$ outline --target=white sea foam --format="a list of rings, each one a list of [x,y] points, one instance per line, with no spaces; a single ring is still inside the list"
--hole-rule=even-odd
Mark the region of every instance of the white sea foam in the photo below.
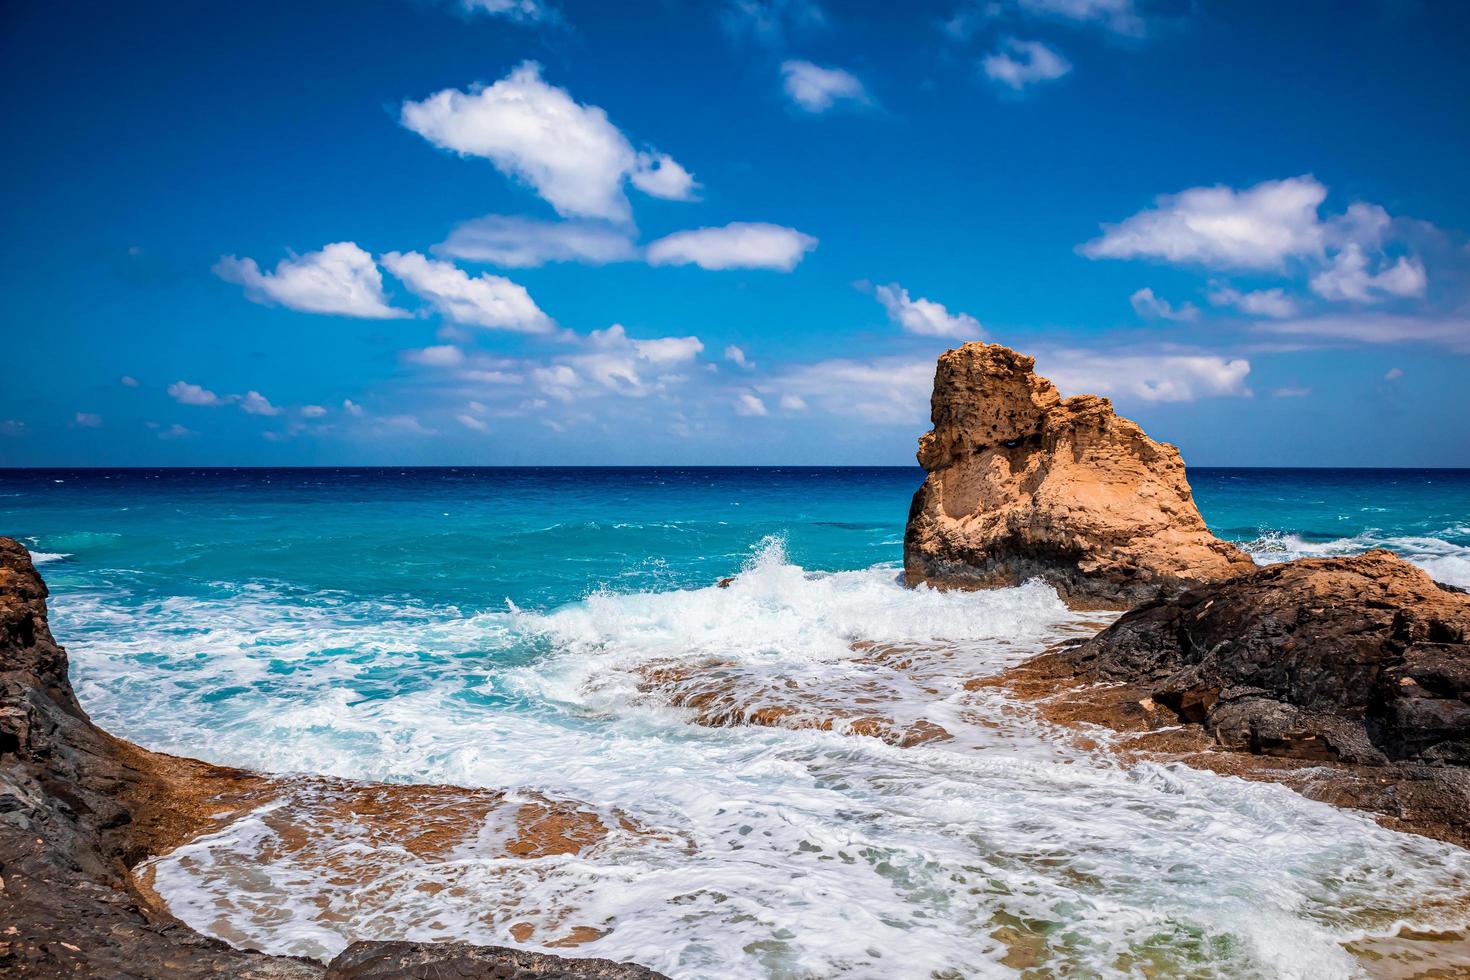
[[[31,551],[30,553],[33,564],[37,565],[64,560],[73,556],[68,553],[58,553],[39,551]]]
[[[1470,914],[1470,852],[1380,828],[1364,815],[1307,800],[1285,789],[1171,765],[1118,763],[1113,755],[1075,743],[994,690],[965,691],[962,680],[994,672],[1090,626],[1041,585],[972,594],[902,589],[895,568],[816,574],[794,566],[771,541],[727,588],[594,596],[560,610],[459,615],[454,611],[243,592],[226,600],[166,600],[127,610],[102,593],[58,596],[58,624],[90,630],[72,644],[82,701],[103,724],[152,746],[265,769],[499,788],[624,812],[659,839],[613,841],[582,853],[517,862],[471,845],[438,860],[365,845],[344,828],[332,867],[274,852],[269,813],[254,813],[155,863],[156,885],[178,915],[206,931],[273,951],[327,956],[356,937],[513,941],[508,924],[529,918],[548,936],[572,922],[610,930],[577,952],[639,961],[677,977],[1008,976],[1006,939],[1035,947],[1047,971],[1088,976],[1148,969],[1157,975],[1312,977],[1353,976],[1358,966],[1340,944],[1361,935],[1461,925]],[[950,730],[953,740],[904,749],[835,731],[703,728],[639,683],[641,667],[672,662],[722,665],[726,681],[816,694],[840,709],[869,697],[898,719],[924,718]],[[331,869],[367,861],[376,885],[362,888]],[[874,643],[907,652],[900,665],[866,655]]]
[[[1438,581],[1461,587],[1470,587],[1470,545],[1457,544],[1435,537],[1398,536],[1380,535],[1370,531],[1359,535],[1322,542],[1307,541],[1298,535],[1276,531],[1268,531],[1241,546],[1259,563],[1267,564],[1305,557],[1323,557],[1358,554],[1374,548],[1387,548],[1422,568]],[[1448,528],[1446,534],[1463,534],[1465,529]]]

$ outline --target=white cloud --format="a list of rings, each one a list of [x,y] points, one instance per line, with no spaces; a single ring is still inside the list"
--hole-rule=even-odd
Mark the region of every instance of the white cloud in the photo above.
[[[579,104],[565,90],[543,82],[538,63],[526,61],[492,86],[464,91],[445,89],[419,102],[404,102],[401,113],[402,124],[441,148],[488,159],[504,173],[526,182],[563,216],[583,216],[626,222],[632,216],[623,185],[628,178],[643,175],[634,185],[648,194],[687,199],[696,185],[686,171],[666,155],[649,152],[639,154],[601,108]]]
[[[570,403],[576,399],[572,389],[579,386],[582,380],[574,369],[566,365],[553,365],[546,367],[533,369],[530,373],[532,379],[543,393],[562,402]]]
[[[1443,346],[1460,353],[1470,353],[1470,318],[1459,316],[1413,316],[1362,313],[1358,314],[1332,314],[1314,317],[1256,323],[1254,330],[1264,333],[1315,338],[1332,341],[1347,341],[1370,344],[1409,343],[1425,343]]]
[[[273,273],[262,273],[254,259],[223,256],[212,269],[221,279],[243,285],[247,297],[256,302],[279,305],[298,311],[380,319],[406,317],[408,313],[390,306],[384,296],[381,275],[370,254],[351,242],[339,242],[325,245],[321,250],[280,260]]]
[[[786,394],[781,396],[779,404],[781,408],[786,411],[805,411],[808,407],[807,403],[799,396],[791,394]]]
[[[790,271],[819,243],[817,239],[791,228],[765,223],[736,222],[720,227],[708,227],[677,232],[651,243],[647,250],[647,259],[652,265],[695,264],[709,271],[739,268],[760,268]]]
[[[354,402],[350,399],[344,399],[342,407],[344,412],[355,417],[361,417],[365,414],[362,406]]]
[[[1369,303],[1392,297],[1423,297],[1427,287],[1427,278],[1423,264],[1418,258],[1401,257],[1392,265],[1370,273],[1368,257],[1357,243],[1351,241],[1336,253],[1329,267],[1311,277],[1310,288],[1326,300]]]
[[[555,329],[555,322],[537,307],[525,288],[506,278],[486,273],[474,278],[449,262],[428,259],[416,252],[403,253],[389,252],[382,257],[383,264],[412,291],[427,301],[450,321],[460,324],[528,333],[549,333]]]
[[[1233,306],[1248,314],[1281,318],[1293,316],[1298,312],[1299,307],[1297,301],[1288,295],[1280,288],[1243,292],[1228,286],[1215,285],[1208,295],[1209,302],[1217,306]]]
[[[1035,83],[1061,78],[1071,71],[1072,65],[1059,53],[1041,42],[1008,38],[1000,49],[983,58],[982,67],[988,77],[1017,91]]]
[[[1400,368],[1395,367],[1388,370],[1384,375],[1384,379],[1391,382],[1399,380],[1404,376],[1404,371]]]
[[[1177,194],[1159,196],[1156,207],[1139,213],[1114,226],[1104,226],[1105,235],[1081,247],[1082,254],[1092,258],[1155,258],[1178,263],[1193,263],[1230,268],[1280,269],[1287,259],[1321,254],[1324,244],[1324,229],[1318,218],[1318,207],[1326,197],[1326,188],[1310,176],[1268,181],[1240,191],[1222,185],[1189,189]]]
[[[77,426],[87,428],[96,428],[102,426],[102,418],[99,414],[77,411],[74,416],[74,422]]]
[[[631,183],[641,191],[651,196],[669,200],[688,201],[697,199],[697,191],[701,186],[688,171],[667,154],[645,151],[638,154],[636,167],[630,174]]]
[[[465,356],[462,350],[452,345],[438,345],[420,349],[405,351],[401,356],[407,362],[424,366],[437,367],[453,367],[461,364],[465,361]]]
[[[577,219],[558,221],[539,221],[518,217],[491,215],[464,223],[455,228],[444,242],[434,247],[434,252],[455,258],[516,268],[537,266],[550,262],[579,262],[596,265],[636,259],[639,251],[626,227],[602,221]]]
[[[895,283],[876,287],[875,296],[884,307],[891,321],[909,333],[926,336],[975,339],[985,338],[985,332],[977,319],[965,313],[951,314],[942,304],[926,299],[912,299],[908,291]]]
[[[169,385],[166,390],[169,395],[181,404],[200,406],[211,406],[221,404],[223,400],[215,393],[198,385],[180,380]]]
[[[301,407],[300,414],[306,418],[319,418],[323,417],[327,414],[327,410],[324,406],[316,405],[306,405]]]
[[[136,388],[139,386],[139,382],[133,377],[129,375],[124,375],[119,378],[119,383],[125,387]]]
[[[514,21],[529,23],[551,21],[558,19],[555,8],[541,0],[460,0],[461,8],[470,13],[482,13],[494,16],[501,16]]]
[[[266,416],[275,416],[281,414],[281,409],[271,404],[267,398],[257,391],[251,389],[243,396],[238,396],[240,409],[248,414]]]
[[[1144,287],[1130,295],[1130,303],[1137,314],[1149,318],[1159,318],[1177,321],[1192,321],[1198,318],[1199,310],[1194,304],[1186,302],[1176,307],[1168,301],[1157,296],[1150,287]]]
[[[1252,366],[1248,360],[1211,354],[1100,351],[1093,349],[1058,349],[1038,353],[1037,371],[1049,378],[1068,394],[1092,393],[1152,402],[1183,402],[1205,397],[1249,397],[1252,391],[1244,384]]]
[[[743,349],[738,346],[732,344],[727,346],[723,353],[724,358],[740,367],[748,369],[752,369],[756,366],[753,362],[749,361]]]
[[[1281,387],[1273,390],[1272,395],[1279,398],[1288,397],[1308,397],[1311,393],[1311,389],[1306,387]]]
[[[174,440],[188,438],[200,435],[197,431],[189,429],[180,424],[176,423],[160,431],[158,435],[160,439],[169,440]]]
[[[748,417],[763,417],[768,415],[768,411],[762,399],[752,392],[742,392],[737,395],[734,405],[734,409],[737,415]]]
[[[479,432],[486,432],[490,428],[487,422],[472,415],[466,413],[456,414],[456,420],[465,427]]]
[[[806,60],[787,60],[781,66],[785,91],[798,106],[811,113],[820,113],[830,109],[838,100],[848,100],[863,103],[870,101],[865,88],[855,76],[845,70],[834,68],[824,68]]]
[[[422,424],[417,417],[409,414],[399,414],[388,416],[383,416],[372,420],[372,425],[380,432],[384,434],[405,434],[421,436],[428,436],[437,435],[437,431]]]

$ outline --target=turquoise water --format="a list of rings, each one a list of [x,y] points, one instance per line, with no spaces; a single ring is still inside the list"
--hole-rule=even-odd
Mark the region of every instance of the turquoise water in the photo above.
[[[965,595],[902,589],[897,580],[903,523],[919,470],[879,469],[0,471],[0,529],[31,546],[52,588],[53,623],[85,706],[104,726],[150,747],[272,771],[489,788],[626,815],[661,833],[660,842],[614,838],[588,853],[507,864],[487,845],[424,861],[343,836],[341,846],[403,885],[390,891],[356,889],[277,847],[269,813],[249,816],[154,866],[157,885],[176,913],[205,931],[268,949],[324,957],[354,938],[515,939],[485,908],[514,899],[519,920],[592,923],[606,934],[580,951],[641,961],[678,977],[1012,975],[998,928],[1017,920],[1043,939],[1048,969],[1097,976],[1152,957],[1165,975],[1331,977],[1359,970],[1340,943],[1400,927],[1459,927],[1470,912],[1470,862],[1463,851],[1397,833],[1276,786],[1247,784],[1174,765],[1119,761],[1106,738],[1083,742],[994,691],[964,687],[1101,622],[1067,611],[1044,585]],[[1391,546],[1444,581],[1470,586],[1470,471],[1194,471],[1190,475],[1207,522],[1263,561]],[[678,700],[702,685],[733,701],[788,710],[779,727],[709,728]],[[942,728],[949,738],[904,749],[849,725],[877,717],[894,734]]]

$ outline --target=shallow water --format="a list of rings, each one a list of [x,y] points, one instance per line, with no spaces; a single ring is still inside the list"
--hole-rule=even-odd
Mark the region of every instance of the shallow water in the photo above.
[[[1102,742],[1058,731],[993,689],[965,690],[964,680],[996,673],[1059,640],[1096,629],[1040,585],[970,595],[903,589],[896,578],[899,541],[916,470],[707,471],[1,474],[0,528],[57,557],[41,566],[53,588],[54,629],[71,650],[78,694],[100,724],[150,747],[273,771],[495,789],[515,802],[581,811],[606,831],[576,850],[528,856],[507,853],[506,812],[463,805],[465,834],[433,852],[417,851],[305,780],[293,794],[153,863],[153,882],[177,914],[206,931],[273,951],[328,956],[354,938],[391,936],[543,944],[579,931],[578,953],[636,960],[678,977],[1005,976],[1028,967],[1075,975],[1324,977],[1357,975],[1363,965],[1342,944],[1364,937],[1459,928],[1470,918],[1470,852],[1377,827],[1368,817],[1304,799],[1283,788],[1157,763],[1121,765]],[[1206,520],[1265,560],[1318,548],[1349,550],[1397,540],[1417,542],[1410,556],[1451,581],[1470,550],[1470,473],[1307,479],[1192,472]],[[769,708],[767,724],[720,728],[698,723],[702,696]],[[918,730],[923,744],[891,744]]]

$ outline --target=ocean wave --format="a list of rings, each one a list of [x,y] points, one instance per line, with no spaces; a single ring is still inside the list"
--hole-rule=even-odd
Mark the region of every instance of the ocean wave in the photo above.
[[[37,565],[60,561],[73,557],[71,553],[57,553],[32,550],[30,553],[33,564]]]
[[[1280,786],[1229,779],[1175,765],[1133,764],[1053,730],[1028,707],[993,689],[966,691],[964,679],[993,673],[1102,621],[1071,612],[1042,584],[975,593],[904,589],[895,566],[817,573],[792,563],[779,537],[762,541],[728,587],[597,593],[559,609],[477,612],[281,591],[258,583],[225,596],[137,600],[102,590],[57,594],[57,633],[70,638],[79,696],[103,725],[148,746],[266,770],[491,788],[526,797],[589,801],[652,832],[645,843],[516,863],[473,841],[498,840],[495,826],[440,859],[364,845],[350,820],[316,826],[333,858],[325,865],[280,845],[267,814],[256,812],[154,863],[158,891],[187,922],[270,951],[327,955],[359,936],[516,942],[512,926],[529,915],[542,936],[584,922],[599,932],[579,953],[640,961],[676,977],[1007,975],[1014,949],[1029,949],[1049,971],[1096,976],[1137,961],[1169,976],[1350,976],[1357,966],[1341,942],[1395,932],[1402,923],[1438,929],[1467,910],[1470,852],[1378,827],[1369,817],[1303,798]],[[647,675],[672,663],[681,675],[814,711],[878,711],[900,723],[927,719],[953,737],[908,749],[833,728],[706,728]],[[342,862],[358,862],[375,887],[359,887]]]
[[[1323,557],[1353,555],[1377,548],[1384,548],[1395,552],[1408,561],[1422,568],[1436,580],[1460,587],[1470,587],[1470,545],[1452,543],[1441,538],[1397,535],[1384,535],[1370,531],[1355,536],[1323,541],[1308,541],[1299,534],[1273,530],[1265,530],[1256,538],[1239,544],[1259,564],[1269,564],[1306,557]]]

